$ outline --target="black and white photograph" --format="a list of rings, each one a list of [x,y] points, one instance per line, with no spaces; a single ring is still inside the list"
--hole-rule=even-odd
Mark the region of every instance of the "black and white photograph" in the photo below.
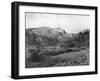
[[[38,13],[31,12],[27,12],[25,13],[26,21],[25,19],[26,24],[25,33],[25,67],[28,68],[32,68],[49,67],[54,67],[71,66],[82,66],[89,65],[89,54],[90,56],[89,48],[90,36],[89,38],[90,30],[90,15],[78,14],[66,14],[54,13],[56,14],[48,13],[42,13],[36,12]]]
[[[65,76],[80,75],[97,74],[97,8],[96,6],[72,5],[57,4],[41,3],[21,2],[13,2],[12,5],[12,46],[11,63],[12,67],[11,68],[11,77],[15,79],[36,78],[48,77]]]

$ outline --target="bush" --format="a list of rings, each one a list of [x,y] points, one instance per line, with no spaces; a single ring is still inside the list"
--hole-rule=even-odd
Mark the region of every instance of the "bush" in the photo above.
[[[35,50],[37,49],[31,49],[28,51],[32,54],[31,55],[29,59],[29,61],[34,62],[40,62],[47,61],[48,60],[48,56],[44,53],[43,52],[42,54],[40,49]]]

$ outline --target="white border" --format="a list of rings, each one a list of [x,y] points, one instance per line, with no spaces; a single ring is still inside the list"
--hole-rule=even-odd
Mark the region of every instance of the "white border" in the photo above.
[[[48,74],[63,73],[69,73],[80,72],[95,71],[95,11],[93,10],[83,9],[79,9],[63,8],[59,8],[45,7],[29,6],[19,6],[19,74],[20,76],[27,75],[33,75]],[[73,66],[67,67],[69,66],[65,67],[58,67],[42,68],[32,68],[26,69],[25,66],[25,12],[41,12],[56,13],[63,13],[67,14],[65,13],[69,14],[67,13],[74,14],[86,14],[90,15],[90,65],[86,66]]]

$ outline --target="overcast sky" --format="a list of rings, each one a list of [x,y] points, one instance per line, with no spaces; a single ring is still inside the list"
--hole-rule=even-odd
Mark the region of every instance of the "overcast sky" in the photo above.
[[[68,15],[58,14],[54,14],[40,13],[26,13],[26,28],[35,28],[43,26],[52,27],[52,28],[57,27],[59,27],[65,30],[67,31],[65,32],[74,33],[87,29],[89,29],[90,25],[90,16],[88,15],[77,15],[73,14],[75,15],[69,14],[71,15],[66,14]]]

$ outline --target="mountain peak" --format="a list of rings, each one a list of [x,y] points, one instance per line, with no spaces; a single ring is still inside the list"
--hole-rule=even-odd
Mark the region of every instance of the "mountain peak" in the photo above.
[[[56,42],[59,41],[68,40],[71,35],[68,33],[66,33],[66,31],[60,28],[55,28],[43,26],[42,27],[34,28],[29,28],[25,30],[26,34],[25,32],[26,36],[26,42],[34,44],[38,44],[41,43],[42,45],[46,45],[47,43],[47,46],[50,42],[50,45],[54,45],[58,43]]]
[[[61,36],[65,36],[66,35],[66,31],[60,28],[54,28],[50,27],[52,28],[49,27],[44,26],[37,28],[33,28],[32,31],[33,32],[36,34],[44,36],[53,37],[57,37],[61,38]]]

